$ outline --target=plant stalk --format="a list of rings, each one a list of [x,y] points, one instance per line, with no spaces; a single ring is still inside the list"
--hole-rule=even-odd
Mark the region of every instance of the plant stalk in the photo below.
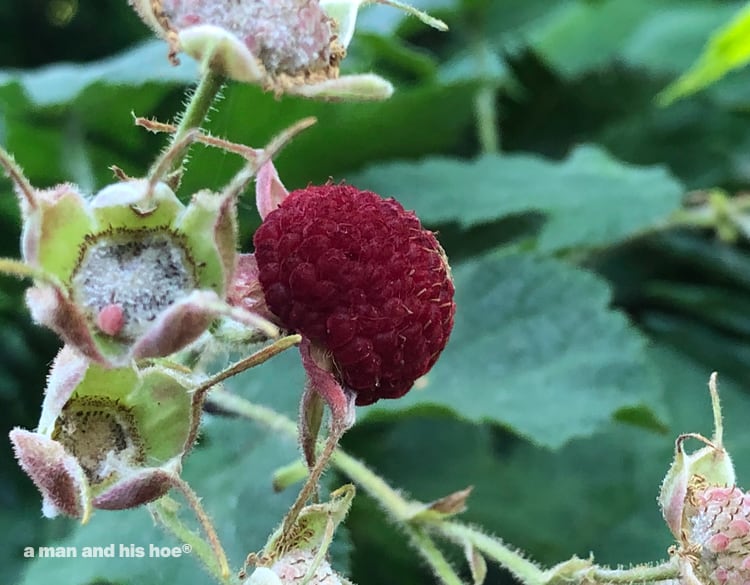
[[[429,537],[428,530],[438,534],[462,547],[469,543],[479,551],[513,573],[518,580],[526,585],[550,585],[559,576],[552,570],[544,570],[496,537],[490,536],[471,526],[450,519],[413,520],[416,503],[408,500],[360,461],[347,454],[340,448],[336,448],[331,455],[331,464],[363,489],[378,502],[394,521],[400,523],[416,547],[445,585],[458,585],[460,581],[433,542]],[[655,566],[640,565],[628,568],[616,569],[591,565],[573,572],[569,581],[580,584],[592,582],[602,584],[650,583],[678,578],[679,572],[675,561],[671,560]],[[222,410],[265,425],[288,436],[296,438],[298,428],[291,419],[269,408],[257,405],[218,388],[210,394],[208,400]]]

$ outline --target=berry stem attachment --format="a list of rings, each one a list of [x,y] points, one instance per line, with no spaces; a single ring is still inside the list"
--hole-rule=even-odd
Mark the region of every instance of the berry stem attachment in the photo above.
[[[284,534],[291,528],[308,499],[316,493],[319,480],[339,442],[344,433],[353,425],[355,418],[354,393],[344,388],[336,379],[331,371],[333,366],[330,357],[324,350],[304,337],[299,348],[307,377],[307,382],[300,406],[299,437],[305,459],[309,467],[309,476],[284,521],[283,530]],[[315,460],[315,446],[323,411],[323,401],[327,404],[331,412],[328,435],[323,449],[319,457]]]

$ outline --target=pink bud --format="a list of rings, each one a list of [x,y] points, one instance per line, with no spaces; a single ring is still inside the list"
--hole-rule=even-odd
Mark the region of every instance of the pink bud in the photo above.
[[[104,333],[111,336],[115,336],[120,333],[125,323],[125,316],[122,306],[118,304],[109,304],[102,308],[98,314],[96,320],[98,328]]]

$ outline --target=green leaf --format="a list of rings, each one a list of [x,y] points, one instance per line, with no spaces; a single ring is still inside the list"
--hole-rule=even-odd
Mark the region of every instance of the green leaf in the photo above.
[[[702,321],[728,333],[744,337],[745,339],[750,338],[750,302],[745,291],[715,286],[699,285],[665,281],[655,281],[647,284],[644,288],[645,301],[671,312],[681,312],[696,321]]]
[[[683,70],[698,53],[708,34],[736,10],[737,1],[725,6],[703,0],[690,1],[664,0],[657,2],[646,0],[630,0],[624,3],[617,0],[603,0],[596,2],[575,1],[547,3],[545,12],[538,17],[525,23],[520,32],[531,48],[564,77],[570,79],[595,70],[601,70],[620,59],[650,72],[661,73],[676,73]],[[492,29],[501,47],[508,43],[505,34],[497,35],[505,27],[500,22]]]
[[[608,287],[593,275],[556,261],[516,254],[489,258],[458,267],[455,272],[457,313],[455,327],[448,346],[427,378],[425,387],[417,387],[398,401],[382,401],[367,410],[369,418],[380,418],[389,413],[440,407],[463,419],[498,423],[540,445],[557,449],[575,437],[590,436],[608,427],[613,417],[634,407],[662,411],[660,389],[646,358],[644,341],[621,314],[608,309],[610,294]],[[635,416],[638,423],[649,424],[646,418]]]
[[[395,38],[370,33],[368,34],[359,34],[356,46],[357,51],[353,55],[349,50],[345,62],[347,72],[353,72],[365,70],[372,67],[371,63],[378,63],[375,69],[390,80],[391,76],[388,70],[392,69],[405,75],[410,75],[425,82],[434,78],[437,71],[437,63],[426,53],[406,45]]]
[[[364,491],[360,490],[357,494],[347,521],[353,545],[351,556],[352,573],[348,576],[358,585],[379,585],[394,582],[394,575],[398,575],[398,582],[406,584],[424,584],[436,582],[433,575],[424,562],[416,562],[417,554],[407,543],[406,538],[400,527],[393,524],[384,515],[381,507],[370,498]],[[375,433],[365,435],[376,442],[381,438]],[[347,480],[339,474],[335,474],[337,484]]]
[[[0,513],[0,522],[5,529],[3,550],[0,554],[0,578],[3,583],[19,583],[19,577],[28,566],[30,561],[23,556],[24,547],[33,547],[44,546],[50,541],[61,539],[71,527],[72,522],[65,520],[61,520],[54,523],[40,519],[39,514],[30,514],[30,506],[39,502],[32,502],[29,497],[10,500],[2,498],[2,509]],[[29,487],[25,496],[32,495],[34,489],[29,481]]]
[[[82,64],[55,64],[30,72],[0,71],[0,87],[13,83],[19,83],[33,104],[37,106],[62,105],[73,101],[88,88],[98,83],[114,86],[141,86],[149,82],[157,82],[163,84],[179,84],[192,83],[197,77],[197,67],[194,61],[186,57],[182,58],[180,66],[174,68],[167,59],[168,46],[162,41],[150,41],[112,57],[106,58],[94,63]]]
[[[592,554],[598,563],[615,565],[663,560],[673,539],[661,516],[656,500],[659,486],[671,463],[676,435],[685,432],[711,433],[712,415],[707,383],[711,368],[660,342],[649,350],[649,358],[665,388],[671,426],[669,434],[646,434],[613,423],[593,438],[576,439],[555,453],[539,448],[496,429],[438,417],[415,417],[388,424],[367,423],[354,428],[345,440],[347,450],[365,460],[392,484],[424,502],[469,484],[475,487],[467,503],[469,509],[458,519],[481,527],[485,532],[500,535],[509,546],[521,548],[536,561],[551,566],[575,554],[582,558]],[[725,441],[736,464],[740,484],[750,484],[750,436],[746,422],[750,406],[750,398],[736,381],[719,373],[719,386],[725,414]],[[395,533],[387,540],[359,527],[372,514],[362,501],[354,510],[352,534],[356,553],[353,578],[361,585],[375,585],[377,581],[369,577],[371,570],[377,575],[377,559],[398,557],[404,546]],[[557,397],[551,389],[546,400],[560,410],[557,425],[566,418],[565,397]]]
[[[669,436],[651,436],[623,428],[611,428],[593,438],[575,440],[558,451],[551,452],[515,438],[489,426],[477,426],[454,420],[430,417],[408,419],[392,425],[364,425],[348,439],[348,449],[377,469],[388,481],[421,501],[428,501],[468,483],[474,488],[467,502],[468,509],[456,519],[482,527],[483,531],[498,535],[513,548],[520,547],[536,561],[550,566],[574,555],[584,556],[592,553],[600,563],[613,558],[616,563],[655,560],[662,556],[671,542],[671,535],[660,519],[655,498],[659,483],[668,468],[674,438]],[[649,513],[648,538],[651,545],[640,558],[624,547],[614,555],[603,549],[601,541],[642,507]],[[653,448],[645,456],[655,456],[642,470],[637,452],[642,440]],[[356,571],[352,576],[361,585],[375,585],[364,575]],[[355,550],[361,546],[358,531],[353,528]],[[388,552],[371,552],[374,558],[389,557]],[[384,548],[390,543],[369,544]]]
[[[670,6],[668,10],[662,8],[654,11],[649,10],[639,25],[622,45],[618,53],[630,65],[656,73],[677,74],[688,68],[693,60],[699,55],[707,37],[713,30],[727,20],[736,10],[736,3],[725,5],[718,5],[709,2],[681,3]]]
[[[659,100],[662,105],[667,105],[678,99],[691,95],[720,79],[730,71],[745,65],[750,61],[750,4],[735,16],[728,24],[717,31],[707,43],[702,54],[692,68],[663,91],[659,96]]]
[[[466,227],[488,222],[508,215],[534,211],[546,212],[548,219],[535,244],[540,251],[551,251],[582,245],[592,246],[608,244],[660,225],[679,204],[682,188],[664,169],[657,167],[641,168],[621,163],[594,146],[578,147],[564,162],[551,162],[534,155],[518,154],[502,156],[488,155],[472,161],[430,157],[418,163],[396,163],[374,166],[350,180],[361,188],[371,189],[385,196],[395,196],[406,208],[415,209],[424,222],[432,225],[456,221]]]
[[[601,2],[573,2],[559,3],[541,19],[533,23],[529,35],[530,45],[549,62],[566,76],[572,77],[590,69],[604,65],[614,57],[621,46],[648,13],[656,9],[655,3],[648,0],[630,0],[626,2],[615,0],[605,0]]]

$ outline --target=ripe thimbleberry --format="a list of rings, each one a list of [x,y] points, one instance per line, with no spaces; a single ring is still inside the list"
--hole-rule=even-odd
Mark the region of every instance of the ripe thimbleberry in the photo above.
[[[414,213],[405,211],[397,201],[347,185],[326,184],[293,191],[277,209],[268,214],[254,237],[260,280],[268,306],[286,328],[297,331],[330,353],[335,373],[342,383],[355,392],[357,405],[371,404],[382,398],[397,398],[406,393],[417,379],[430,369],[447,343],[455,313],[454,288],[446,258],[433,233],[424,229]]]

